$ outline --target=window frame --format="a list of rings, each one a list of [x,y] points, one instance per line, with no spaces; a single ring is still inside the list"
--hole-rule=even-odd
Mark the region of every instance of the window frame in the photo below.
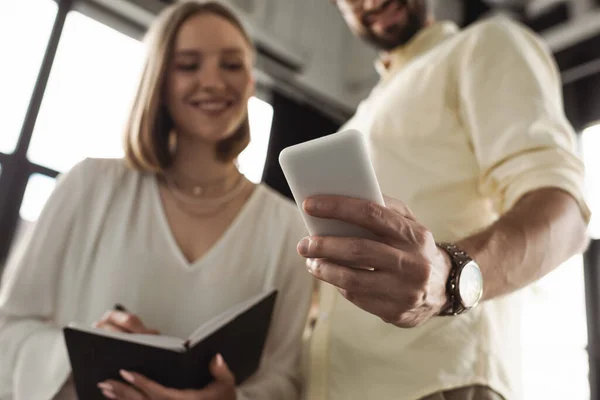
[[[10,154],[0,153],[0,161],[2,168],[0,175],[0,275],[7,259],[13,240],[18,228],[20,209],[28,182],[31,175],[36,173],[50,177],[55,178],[59,175],[58,171],[29,161],[27,155],[36,122],[44,96],[67,17],[70,11],[77,11],[106,25],[140,41],[145,33],[144,27],[101,6],[88,0],[50,0],[57,3],[58,8],[34,86],[14,151]]]
[[[600,239],[593,239],[590,243],[583,256],[584,270],[584,277],[588,339],[588,345],[587,350],[588,354],[589,368],[590,400],[596,400],[600,399]]]
[[[73,7],[73,0],[52,0],[57,2],[58,8],[52,28],[31,97],[30,102],[26,111],[16,146],[11,154],[1,153],[2,171],[0,175],[0,233],[0,265],[5,264],[19,220],[19,211],[30,175],[35,172],[52,177],[57,177],[57,172],[30,162],[27,158],[27,152],[32,136],[33,130],[40,108],[67,15]]]

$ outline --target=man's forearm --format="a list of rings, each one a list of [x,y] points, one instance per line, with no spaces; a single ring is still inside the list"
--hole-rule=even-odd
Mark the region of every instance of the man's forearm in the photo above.
[[[460,241],[458,245],[464,249],[480,265],[484,279],[484,300],[504,295],[526,286],[550,272],[573,255],[583,250],[587,244],[586,225],[578,204],[572,196],[562,190],[549,188],[537,190],[526,195],[507,213],[491,226],[483,231]]]

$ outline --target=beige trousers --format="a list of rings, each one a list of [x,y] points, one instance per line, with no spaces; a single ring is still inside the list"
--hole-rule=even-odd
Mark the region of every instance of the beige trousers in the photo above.
[[[504,398],[488,387],[482,386],[471,386],[452,390],[438,393],[423,398],[420,400],[504,400]]]

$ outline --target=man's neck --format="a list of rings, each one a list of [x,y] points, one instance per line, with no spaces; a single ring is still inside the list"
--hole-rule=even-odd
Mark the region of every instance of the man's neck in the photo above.
[[[379,57],[386,69],[388,68],[390,64],[391,54],[400,50],[406,47],[424,30],[433,25],[436,21],[434,17],[430,15],[425,22],[422,28],[407,42],[393,49],[380,52]]]

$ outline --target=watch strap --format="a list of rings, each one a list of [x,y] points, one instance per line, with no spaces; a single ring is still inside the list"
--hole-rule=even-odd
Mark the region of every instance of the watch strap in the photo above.
[[[453,243],[442,242],[437,244],[437,246],[444,250],[449,255],[452,266],[446,286],[446,291],[448,299],[447,306],[437,315],[444,316],[455,316],[467,311],[462,302],[458,285],[458,280],[463,267],[472,260],[467,254],[466,252]]]

